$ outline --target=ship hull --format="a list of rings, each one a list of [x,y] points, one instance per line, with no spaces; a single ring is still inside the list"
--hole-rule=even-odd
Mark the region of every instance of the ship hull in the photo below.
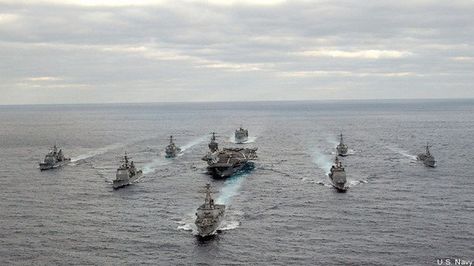
[[[347,156],[348,150],[347,148],[341,147],[339,146],[336,148],[338,155],[343,157]]]
[[[436,167],[436,161],[434,159],[430,159],[433,157],[429,157],[424,154],[421,154],[417,156],[417,160],[420,161],[422,161],[425,166],[433,168]]]
[[[346,177],[345,173],[337,173],[333,175],[329,174],[329,178],[331,182],[331,185],[339,192],[346,192],[348,188],[347,189],[346,182]]]
[[[132,184],[142,176],[142,174],[141,173],[136,175],[131,178],[124,180],[114,180],[113,183],[113,189],[118,189]]]
[[[212,176],[213,178],[218,179],[224,179],[228,178],[232,176],[241,170],[245,167],[245,164],[238,164],[240,165],[236,165],[227,167],[214,167],[210,166],[208,167],[208,171]]]
[[[238,144],[243,144],[248,141],[248,137],[244,137],[240,138],[236,137],[235,139],[235,143]]]
[[[206,237],[215,234],[215,233],[218,229],[222,221],[223,220],[225,207],[224,207],[220,210],[216,209],[212,211],[218,212],[220,213],[213,217],[215,217],[215,219],[214,219],[210,217],[199,217],[196,219],[195,224],[197,228],[198,234],[201,237]],[[214,220],[211,222],[209,222],[209,218],[210,219]]]
[[[58,168],[68,164],[70,161],[70,159],[67,160],[53,164],[40,163],[39,166],[40,170],[43,171]]]

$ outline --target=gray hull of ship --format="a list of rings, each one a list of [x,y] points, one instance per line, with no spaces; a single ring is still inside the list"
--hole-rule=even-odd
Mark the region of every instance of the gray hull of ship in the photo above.
[[[61,167],[68,164],[71,161],[69,160],[65,161],[64,161],[53,164],[40,163],[39,166],[41,171],[53,169]]]
[[[113,183],[113,187],[114,189],[118,189],[132,184],[142,176],[142,174],[138,174],[126,180],[114,180]]]

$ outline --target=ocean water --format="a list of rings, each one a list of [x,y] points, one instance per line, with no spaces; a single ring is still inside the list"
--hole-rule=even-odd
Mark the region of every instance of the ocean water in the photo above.
[[[474,259],[474,170],[473,166],[474,100],[344,101],[298,102],[83,105],[31,106],[0,106],[0,265],[122,265],[127,264],[178,265],[435,265],[438,258]],[[248,129],[251,137],[247,147],[258,147],[258,159],[253,170],[223,181],[213,180],[206,174],[205,163],[199,159],[206,153],[210,132],[216,131],[221,148],[235,146],[229,137],[241,124]],[[204,240],[195,236],[194,213],[205,197],[197,191],[210,182],[216,191],[215,199],[228,205],[226,216],[219,234]],[[350,156],[343,158],[350,186],[348,193],[337,193],[329,184],[327,173],[333,159],[337,135],[342,132],[350,149]],[[111,186],[120,157],[126,151],[146,174],[136,184],[114,191]],[[41,172],[38,163],[54,142],[60,145],[73,162],[63,168]],[[414,159],[428,141],[433,146],[432,151],[438,162],[438,168],[426,168]],[[184,147],[182,154],[174,159],[164,159],[164,151],[169,135],[173,135],[177,145]]]

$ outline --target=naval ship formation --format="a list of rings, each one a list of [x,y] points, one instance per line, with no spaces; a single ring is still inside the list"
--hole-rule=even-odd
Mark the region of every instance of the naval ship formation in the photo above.
[[[201,159],[207,163],[208,173],[215,179],[224,179],[232,176],[253,165],[253,161],[257,159],[257,148],[229,147],[220,149],[217,140],[216,133],[213,132],[208,146],[209,150]],[[206,237],[215,234],[224,218],[226,206],[222,204],[216,204],[211,194],[211,185],[207,184],[204,191],[205,195],[204,203],[197,208],[195,223],[199,236]],[[341,160],[348,155],[348,146],[344,143],[342,134],[340,134],[340,139],[339,144],[335,147],[336,151],[336,156],[333,164],[329,171],[328,176],[332,186],[339,192],[346,192],[349,188],[346,175],[347,171]],[[142,171],[137,169],[134,163],[125,153],[117,170],[112,185],[114,189],[122,188],[134,183],[143,175]],[[44,161],[39,164],[41,170],[46,170],[56,168],[64,165],[72,160],[64,156],[62,150],[55,145],[45,157]],[[425,153],[418,154],[417,159],[427,166],[432,167],[436,167],[436,161],[429,149],[432,146],[426,145],[426,149]],[[165,152],[167,158],[175,158],[182,150],[174,143],[172,135],[169,137],[169,143],[166,147]],[[235,144],[247,143],[248,139],[248,130],[241,127],[235,131]]]

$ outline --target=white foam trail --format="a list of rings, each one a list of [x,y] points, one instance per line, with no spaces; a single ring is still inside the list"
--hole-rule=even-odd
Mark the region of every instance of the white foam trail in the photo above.
[[[194,222],[195,218],[194,213],[189,213],[185,215],[185,216],[181,221],[177,222],[179,225],[177,228],[178,230],[191,231],[193,235],[197,235],[198,233],[197,228]]]
[[[352,149],[348,149],[347,155],[353,155],[357,152],[356,151]]]
[[[247,141],[243,142],[243,144],[252,143],[253,143],[257,140],[258,136],[249,136]],[[235,140],[235,136],[232,134],[229,138],[229,142],[236,144],[237,142]]]
[[[240,226],[240,222],[235,220],[229,220],[231,221],[224,220],[219,227],[218,230],[224,231],[226,230],[230,230],[238,228]]]
[[[237,195],[240,188],[243,182],[243,181],[248,174],[249,173],[244,173],[246,174],[240,174],[229,178],[224,182],[224,186],[221,191],[219,196],[216,201],[216,203],[223,204],[227,205],[234,196]]]
[[[327,140],[327,142],[331,144],[331,146],[335,148],[339,143],[337,140],[332,137],[329,137],[325,140]]]
[[[316,165],[320,168],[325,171],[325,174],[329,174],[332,164],[330,157],[327,155],[325,155],[318,151],[315,151],[313,154],[313,160]]]
[[[143,166],[143,174],[149,174],[155,171],[158,167],[163,166],[164,166],[170,163],[170,161],[163,158],[162,157],[164,156],[161,156],[161,157],[153,159],[152,161],[148,163]]]
[[[398,147],[388,146],[387,148],[403,156],[412,160],[416,160],[416,156],[409,153],[409,152]]]
[[[111,150],[113,150],[124,146],[124,144],[122,143],[116,143],[91,151],[86,153],[75,157],[71,158],[71,162],[75,162],[89,158],[102,154],[103,154]]]
[[[203,142],[207,139],[207,135],[196,139],[180,147],[181,149],[181,155],[187,150],[193,147],[194,146],[199,144]]]

